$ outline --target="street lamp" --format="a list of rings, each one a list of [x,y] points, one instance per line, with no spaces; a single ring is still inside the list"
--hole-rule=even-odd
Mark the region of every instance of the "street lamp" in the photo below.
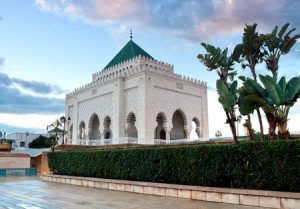
[[[60,122],[63,123],[63,135],[62,144],[64,144],[65,132],[65,126],[66,120],[65,116],[63,116],[60,118]]]

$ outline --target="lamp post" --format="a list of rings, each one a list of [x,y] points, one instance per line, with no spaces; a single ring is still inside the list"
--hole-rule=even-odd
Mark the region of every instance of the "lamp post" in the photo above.
[[[68,125],[68,127],[67,125],[69,132],[68,133],[68,137],[70,141],[71,144],[72,140],[72,135],[73,133],[71,135],[70,125],[71,121],[71,117],[69,115],[68,119],[68,123],[67,121]],[[73,132],[73,130],[71,131]]]
[[[65,116],[63,116],[60,118],[60,122],[63,123],[63,135],[62,144],[64,144],[65,132],[65,126],[66,120]]]

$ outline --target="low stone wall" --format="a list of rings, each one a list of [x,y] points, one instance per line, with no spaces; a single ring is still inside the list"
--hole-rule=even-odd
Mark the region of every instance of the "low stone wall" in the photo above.
[[[48,161],[47,152],[43,152],[43,153],[35,157],[31,157],[31,166],[32,168],[36,168],[37,170],[37,174],[40,175],[51,173],[50,172],[48,165]]]
[[[30,168],[30,156],[26,154],[6,154],[0,153],[0,168]]]
[[[119,180],[81,177],[48,174],[41,176],[41,180],[47,181],[61,183],[105,189],[146,194],[190,199],[215,202],[219,202],[244,205],[281,209],[300,209],[300,193],[281,192],[256,190],[221,188],[209,187],[193,186],[169,184],[157,183],[143,182]]]

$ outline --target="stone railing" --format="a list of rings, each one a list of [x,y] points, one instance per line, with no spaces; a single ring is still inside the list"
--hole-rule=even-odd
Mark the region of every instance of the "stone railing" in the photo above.
[[[81,145],[95,145],[95,146],[99,145],[103,145],[122,144],[134,144],[145,145],[154,144],[152,145],[161,144],[182,144],[203,142],[208,141],[208,138],[194,139],[178,139],[174,140],[154,139],[145,139],[130,137],[119,137],[121,138],[105,139],[78,139],[77,142]]]

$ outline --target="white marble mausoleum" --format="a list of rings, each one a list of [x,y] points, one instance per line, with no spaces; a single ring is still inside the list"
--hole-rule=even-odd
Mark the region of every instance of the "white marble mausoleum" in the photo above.
[[[130,140],[139,141],[139,143],[152,144],[165,141],[167,143],[181,139],[189,140],[192,132],[200,140],[208,140],[208,118],[207,95],[207,84],[196,79],[176,74],[174,71],[174,66],[154,59],[131,39],[112,60],[100,71],[93,74],[91,82],[81,87],[77,88],[72,92],[66,95],[66,115],[69,119],[67,124],[68,132],[68,143],[77,144],[91,144],[91,142],[99,142],[96,144],[105,144],[108,140],[111,143],[126,143]]]

